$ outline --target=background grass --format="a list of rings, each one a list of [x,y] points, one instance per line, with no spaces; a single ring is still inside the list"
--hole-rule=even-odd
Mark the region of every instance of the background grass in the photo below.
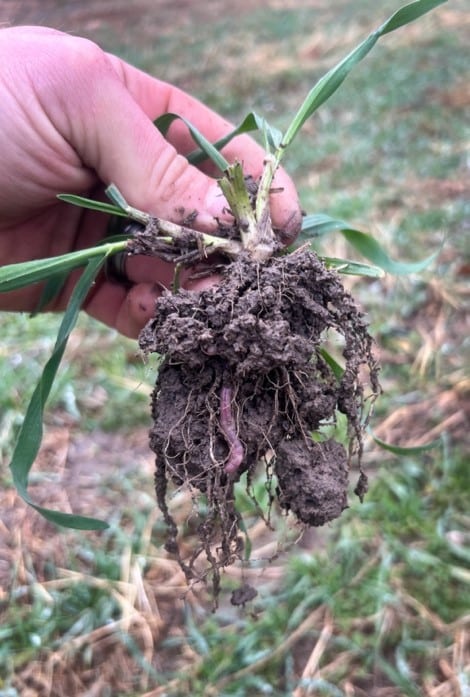
[[[441,437],[441,445],[433,451],[399,458],[368,444],[366,460],[373,486],[362,506],[352,495],[349,510],[326,529],[309,531],[295,545],[296,530],[274,512],[275,535],[257,522],[252,502],[242,491],[238,493],[252,541],[252,563],[230,570],[217,615],[201,587],[189,594],[177,566],[162,550],[163,531],[152,493],[152,458],[147,450],[148,396],[156,375],[157,363],[144,363],[134,344],[83,316],[73,337],[48,410],[45,442],[32,478],[33,494],[42,504],[106,518],[111,528],[103,533],[59,532],[16,499],[7,468],[15,434],[35,382],[52,347],[59,320],[55,317],[0,316],[0,479],[0,696],[33,695],[286,695],[461,696],[470,692],[470,518],[468,512],[468,379],[464,371],[468,340],[468,191],[468,59],[465,2],[454,0],[419,22],[382,41],[304,131],[285,163],[296,180],[305,210],[341,217],[379,237],[398,258],[417,261],[442,246],[438,262],[418,278],[347,281],[366,309],[380,349],[384,394],[377,406],[373,429],[385,441],[414,446]],[[2,7],[1,21],[45,24],[90,37],[135,64],[186,89],[236,121],[253,107],[281,129],[315,80],[398,6],[396,2],[347,1],[205,3],[173,2],[94,2],[80,7],[75,3],[31,0]],[[230,606],[227,592],[245,579],[257,587],[260,596],[244,611]],[[186,525],[184,542],[191,545],[191,501],[181,492],[172,499],[172,514]],[[343,240],[333,235],[319,241],[320,250],[332,256],[355,257]]]

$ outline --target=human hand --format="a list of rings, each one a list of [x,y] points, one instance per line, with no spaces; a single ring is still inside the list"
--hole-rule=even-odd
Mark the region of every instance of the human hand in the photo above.
[[[226,202],[219,189],[210,162],[199,169],[189,165],[185,157],[195,146],[183,123],[175,122],[164,139],[151,122],[162,113],[173,112],[187,118],[212,142],[233,129],[231,124],[196,100],[175,87],[151,77],[102,50],[90,41],[42,27],[17,27],[0,30],[0,153],[0,262],[6,264],[52,256],[91,246],[104,237],[107,220],[103,214],[73,207],[57,200],[56,194],[62,192],[100,198],[106,184],[114,182],[131,205],[165,219],[181,223],[192,211],[198,211],[193,227],[206,232],[215,232],[218,220],[227,220]],[[128,275],[134,285],[128,288],[112,282],[100,275],[84,306],[87,312],[126,335],[135,337],[152,314],[161,286],[169,286],[173,273],[171,265],[162,261],[137,258],[128,263]],[[292,241],[300,230],[301,213],[294,184],[281,168],[276,174],[274,186],[281,191],[272,195],[271,206],[274,227],[285,231],[284,243]],[[265,153],[249,136],[238,136],[222,152],[228,161],[242,161],[244,171],[257,178],[261,173]],[[41,295],[37,285],[20,290],[0,295],[0,309],[32,311]],[[63,310],[78,275],[72,274],[60,295],[47,310]]]

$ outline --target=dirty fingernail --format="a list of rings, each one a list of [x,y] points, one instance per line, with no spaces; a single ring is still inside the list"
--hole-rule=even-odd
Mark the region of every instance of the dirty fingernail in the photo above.
[[[295,241],[301,230],[302,220],[302,216],[300,210],[296,210],[291,212],[283,228],[279,229],[275,229],[282,244],[288,245]]]

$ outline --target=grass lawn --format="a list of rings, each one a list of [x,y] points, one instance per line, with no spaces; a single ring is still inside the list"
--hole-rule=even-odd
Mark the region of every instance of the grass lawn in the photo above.
[[[51,350],[60,318],[0,315],[0,697],[234,696],[463,697],[470,695],[470,647],[469,380],[464,368],[469,356],[468,282],[470,263],[468,247],[470,174],[469,169],[468,11],[464,0],[453,0],[417,22],[383,39],[307,126],[284,162],[297,183],[304,209],[345,219],[380,240],[395,259],[417,261],[440,249],[436,262],[418,276],[346,280],[367,313],[382,365],[382,393],[371,425],[376,437],[403,448],[438,441],[434,449],[398,455],[380,448],[369,438],[364,459],[372,485],[362,505],[351,494],[349,510],[325,529],[311,529],[301,536],[290,520],[273,511],[273,531],[265,526],[242,486],[237,494],[251,543],[250,560],[227,571],[217,613],[204,587],[189,590],[178,566],[163,550],[163,523],[154,502],[152,456],[147,446],[149,396],[158,368],[156,359],[143,361],[135,344],[84,316],[73,334],[48,407],[43,448],[31,475],[31,494],[40,504],[102,518],[111,526],[102,533],[57,530],[16,497],[8,467],[16,434],[36,380]],[[390,0],[308,0],[192,3],[188,0],[72,3],[55,0],[10,1],[0,9],[0,22],[44,24],[92,38],[108,50],[196,95],[235,122],[253,108],[281,129],[315,81],[401,4]],[[185,528],[183,544],[192,545],[191,497],[179,491],[171,501],[172,514]],[[358,258],[342,237],[333,233],[318,240],[319,251],[330,256]],[[258,589],[258,597],[242,610],[229,605],[230,590],[245,580]],[[253,483],[258,500],[267,499],[261,483]]]

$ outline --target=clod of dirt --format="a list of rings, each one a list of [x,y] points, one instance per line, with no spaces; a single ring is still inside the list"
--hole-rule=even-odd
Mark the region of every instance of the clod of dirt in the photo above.
[[[286,440],[280,443],[276,453],[275,470],[279,484],[279,502],[281,506],[292,511],[300,521],[312,526],[320,526],[338,517],[347,506],[348,469],[348,459],[346,451],[342,445],[331,439],[324,442],[315,442],[310,439],[301,438],[293,440]]]
[[[244,256],[227,267],[221,284],[201,292],[181,290],[176,294],[167,293],[158,301],[156,315],[142,331],[139,341],[144,352],[157,352],[164,355],[152,400],[153,425],[149,442],[156,455],[156,497],[168,527],[167,549],[177,555],[188,578],[198,579],[211,570],[215,594],[218,590],[220,569],[240,557],[244,542],[239,530],[239,516],[234,503],[234,485],[245,471],[250,478],[260,460],[265,463],[269,486],[273,469],[277,479],[275,491],[281,507],[292,512],[303,524],[320,525],[339,516],[347,504],[347,487],[351,453],[355,448],[361,473],[361,493],[367,482],[360,466],[364,395],[361,373],[366,373],[372,396],[378,393],[377,368],[365,319],[335,273],[327,269],[314,253],[303,247],[288,255],[275,257],[259,264]],[[204,513],[200,513],[198,533],[201,544],[186,561],[180,558],[177,527],[169,511],[167,499],[169,484],[190,486],[196,500],[204,499]],[[337,410],[346,415],[353,447],[349,454],[334,440],[314,442],[311,436],[322,424],[334,422]],[[324,349],[331,333],[341,336],[344,369],[341,373]],[[204,550],[209,570],[203,573],[194,566]]]
[[[254,599],[258,594],[255,588],[254,588],[248,584],[244,584],[239,588],[233,591],[231,595],[231,604],[235,606],[244,606],[248,602]]]

